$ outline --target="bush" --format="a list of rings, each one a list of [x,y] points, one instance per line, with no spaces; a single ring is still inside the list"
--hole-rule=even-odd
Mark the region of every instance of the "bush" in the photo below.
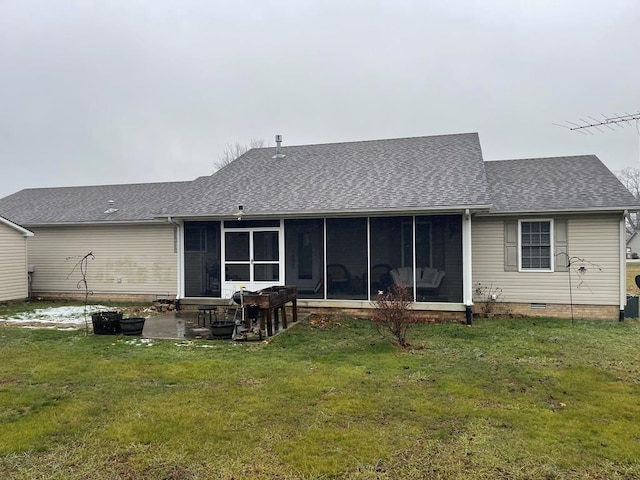
[[[379,333],[384,336],[390,333],[396,340],[399,346],[408,348],[409,344],[405,336],[411,325],[415,324],[415,320],[410,311],[413,300],[411,292],[407,287],[394,285],[390,287],[387,293],[379,291],[373,304],[375,308],[371,320],[376,326]]]

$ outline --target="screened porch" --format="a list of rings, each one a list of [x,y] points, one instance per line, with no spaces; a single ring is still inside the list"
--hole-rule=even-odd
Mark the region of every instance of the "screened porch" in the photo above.
[[[300,299],[334,300],[372,300],[379,291],[386,292],[393,285],[407,286],[417,302],[447,302],[460,303],[463,299],[462,215],[430,215],[418,216],[331,218],[238,221],[184,221],[184,297],[226,298],[239,287],[256,290],[269,285],[296,285]]]

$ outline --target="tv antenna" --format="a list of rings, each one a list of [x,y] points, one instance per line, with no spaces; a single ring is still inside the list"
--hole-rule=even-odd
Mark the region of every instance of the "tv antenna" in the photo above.
[[[637,113],[611,116],[609,117],[602,115],[603,119],[599,120],[588,115],[587,120],[580,118],[578,123],[566,121],[566,124],[553,124],[572,131],[576,131],[583,134],[589,134],[594,135],[593,129],[603,133],[604,133],[604,127],[614,131],[617,129],[613,127],[623,128],[635,122],[635,126],[640,136],[640,128],[639,124],[640,120],[640,112]]]

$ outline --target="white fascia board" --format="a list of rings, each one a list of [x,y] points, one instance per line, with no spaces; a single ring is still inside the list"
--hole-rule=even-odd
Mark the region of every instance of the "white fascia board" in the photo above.
[[[126,221],[101,221],[79,222],[60,222],[38,223],[28,224],[30,228],[46,227],[81,226],[110,226],[133,225],[159,225],[167,223],[166,217],[165,219],[142,220]]]
[[[2,223],[16,230],[21,233],[26,237],[30,237],[35,236],[33,232],[17,224],[16,224],[5,218],[0,216],[0,223]]]
[[[348,210],[332,211],[319,211],[315,212],[307,211],[292,212],[290,211],[265,213],[261,212],[253,214],[245,208],[243,220],[249,220],[291,218],[297,219],[302,218],[324,218],[345,217],[368,216],[402,216],[440,214],[462,214],[467,210],[474,214],[489,211],[491,205],[462,205],[460,206],[441,206],[428,208],[422,207],[416,208],[406,207],[395,209]],[[155,217],[165,219],[170,218],[174,219],[195,220],[234,220],[238,218],[233,213],[223,214],[204,214],[200,215],[194,214],[179,214],[178,213]]]
[[[633,207],[603,207],[581,208],[556,209],[534,210],[508,210],[500,211],[478,212],[477,215],[490,217],[493,216],[508,216],[531,215],[569,214],[600,213],[623,213],[626,211],[634,211],[639,208],[635,206]]]

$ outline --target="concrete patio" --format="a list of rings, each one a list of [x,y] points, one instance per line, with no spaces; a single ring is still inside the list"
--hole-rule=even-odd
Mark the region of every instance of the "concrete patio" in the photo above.
[[[198,325],[198,315],[196,311],[183,310],[163,313],[146,318],[143,330],[142,337],[153,339],[214,339],[208,326],[210,321],[206,321],[207,326],[202,327],[202,319]],[[236,339],[249,340],[260,340],[266,338],[266,334],[259,335],[258,326],[254,324],[253,331],[249,332],[244,331],[243,326],[238,326],[237,331],[239,335]],[[275,335],[285,330],[280,322],[274,325],[274,335]],[[288,323],[289,328],[293,323]],[[238,317],[238,323],[241,323]]]

